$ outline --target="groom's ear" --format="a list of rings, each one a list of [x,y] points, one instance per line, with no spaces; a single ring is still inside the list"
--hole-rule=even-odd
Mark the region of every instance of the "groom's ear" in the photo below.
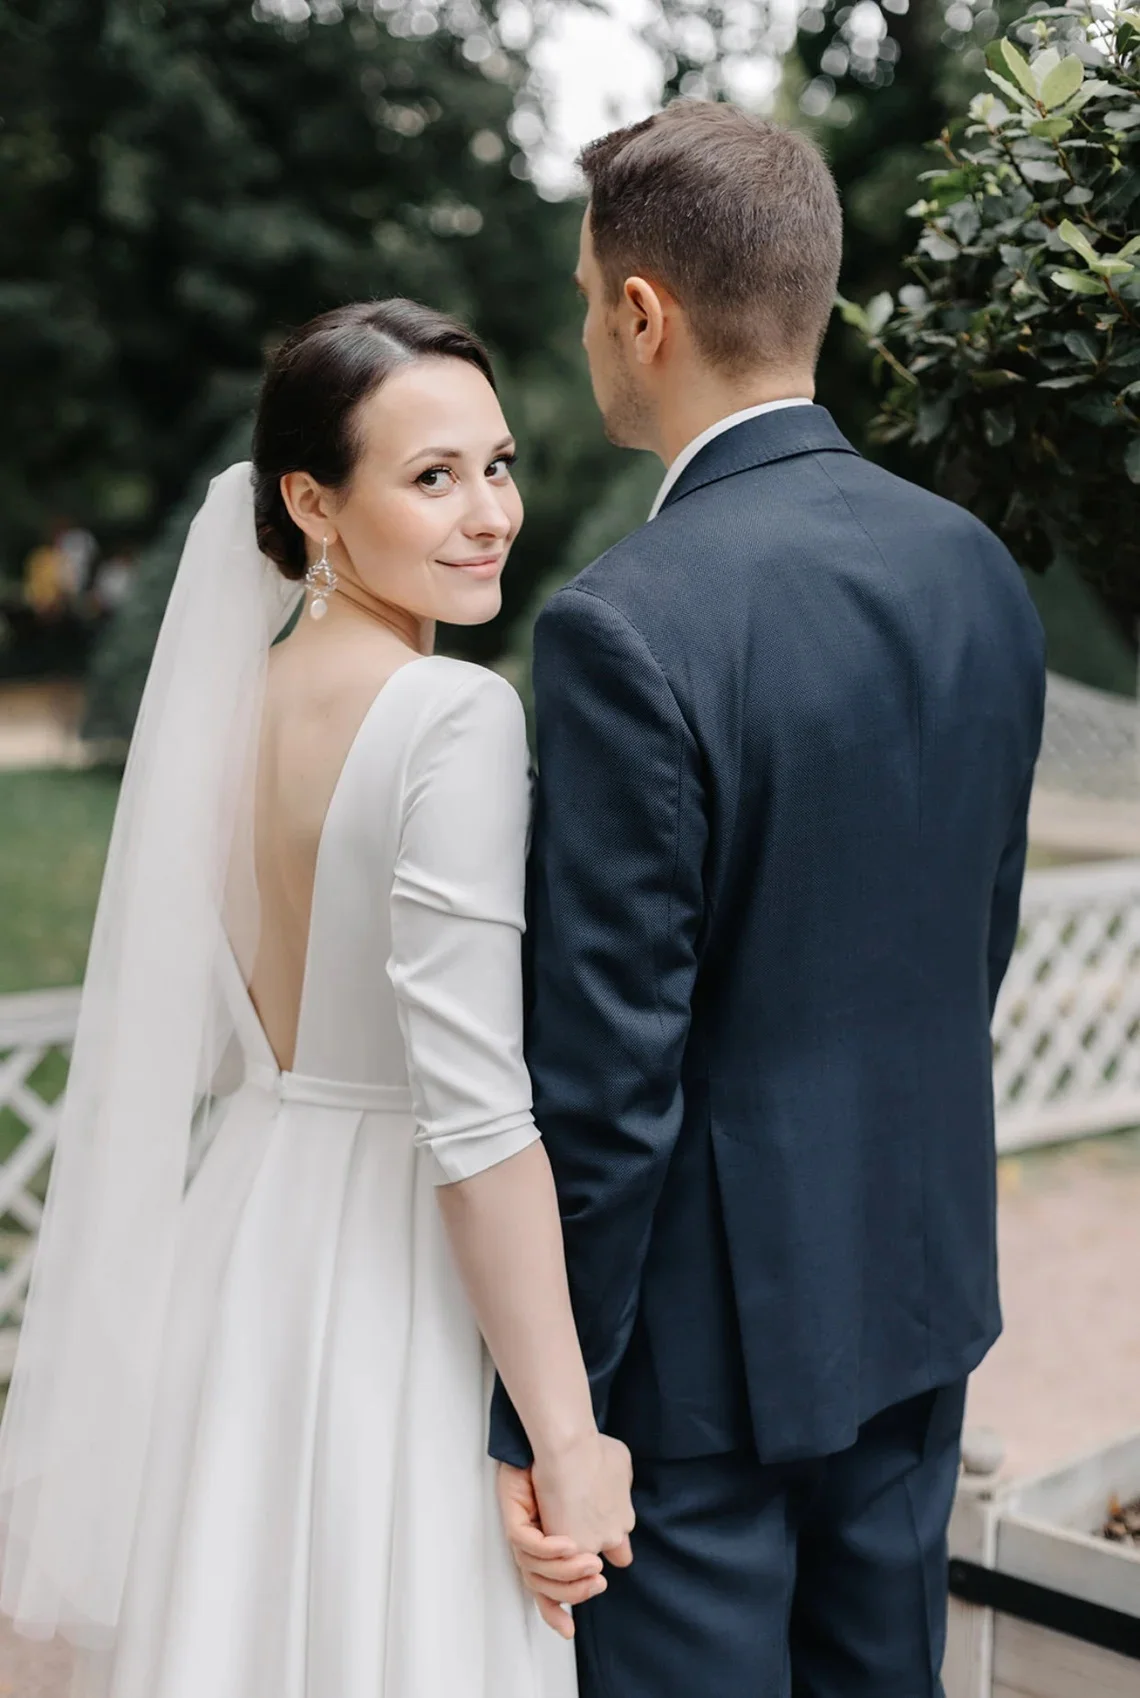
[[[666,293],[642,277],[632,275],[624,284],[624,301],[632,319],[631,328],[634,355],[640,364],[648,365],[656,358],[665,340],[666,324],[669,311],[674,310],[676,305]]]

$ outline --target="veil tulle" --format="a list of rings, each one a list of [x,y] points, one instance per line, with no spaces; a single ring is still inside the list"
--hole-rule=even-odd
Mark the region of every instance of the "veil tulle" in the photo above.
[[[58,1142],[0,1441],[0,1610],[30,1637],[61,1633],[83,1647],[109,1644],[118,1620],[145,1465],[178,1223],[195,1121],[231,1034],[219,973],[227,935],[240,922],[243,958],[256,938],[250,775],[261,711],[267,655],[298,594],[257,551],[250,466],[242,462],[216,477],[189,533],[154,656],[126,769],[97,914]]]

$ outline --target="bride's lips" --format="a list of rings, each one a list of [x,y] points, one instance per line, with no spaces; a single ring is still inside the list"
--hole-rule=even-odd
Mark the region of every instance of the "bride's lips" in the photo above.
[[[439,561],[442,565],[478,578],[489,578],[497,575],[503,560],[503,554],[476,557],[469,561],[454,562],[450,561]]]

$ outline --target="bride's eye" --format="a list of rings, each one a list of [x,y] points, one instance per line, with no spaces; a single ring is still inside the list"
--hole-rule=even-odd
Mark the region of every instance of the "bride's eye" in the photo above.
[[[497,456],[487,467],[487,475],[496,480],[502,480],[509,476],[517,461],[517,454],[513,452]]]
[[[419,474],[416,480],[419,485],[430,493],[442,493],[446,487],[445,483],[438,481],[442,479],[449,480],[454,477],[448,466],[434,466]]]

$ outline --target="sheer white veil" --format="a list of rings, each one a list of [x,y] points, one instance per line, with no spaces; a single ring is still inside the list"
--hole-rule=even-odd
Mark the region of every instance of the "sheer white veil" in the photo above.
[[[231,1032],[219,982],[230,861],[244,862],[242,929],[247,948],[254,937],[251,771],[260,718],[268,650],[300,593],[258,552],[250,466],[242,462],[216,477],[189,533],[154,656],[126,769],[98,909],[58,1142],[0,1441],[1,1609],[24,1634],[45,1638],[59,1631],[79,1645],[108,1645],[118,1619],[142,1484],[192,1128]]]

